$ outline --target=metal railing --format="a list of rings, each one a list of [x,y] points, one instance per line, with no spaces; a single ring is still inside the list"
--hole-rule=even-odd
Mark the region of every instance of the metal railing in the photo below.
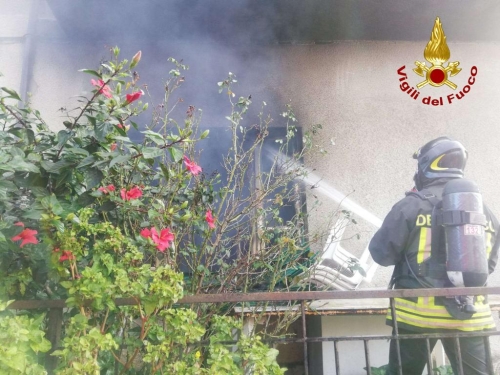
[[[494,331],[466,332],[434,333],[422,334],[400,335],[397,324],[394,298],[437,297],[450,297],[462,295],[500,295],[500,287],[481,287],[477,288],[410,289],[390,290],[368,289],[349,291],[307,291],[285,292],[269,292],[230,294],[206,294],[187,296],[177,302],[180,304],[223,303],[288,302],[293,301],[300,302],[300,309],[302,329],[302,337],[274,338],[267,340],[270,344],[302,343],[304,354],[304,374],[309,375],[308,343],[321,342],[333,342],[335,359],[336,374],[340,375],[340,354],[338,348],[338,343],[344,341],[362,341],[364,345],[365,360],[367,374],[371,375],[369,342],[375,340],[386,340],[395,339],[398,352],[398,367],[399,375],[403,375],[399,350],[399,340],[414,339],[425,339],[427,347],[427,375],[433,375],[429,339],[454,338],[459,367],[457,375],[464,375],[459,342],[460,337],[484,337],[488,370],[490,375],[494,375],[494,372],[489,341],[489,336],[499,336],[500,332]],[[390,308],[394,324],[393,335],[343,336],[332,336],[308,337],[306,328],[307,302],[320,300],[373,299],[386,298],[390,299]],[[63,309],[67,306],[64,300],[18,300],[9,305],[8,309],[24,310],[37,309],[48,309],[47,337],[51,342],[53,350],[59,347],[62,324]],[[46,368],[49,374],[53,372],[57,364],[55,357],[48,355],[46,361]],[[115,299],[116,306],[136,305],[137,301],[131,298]]]

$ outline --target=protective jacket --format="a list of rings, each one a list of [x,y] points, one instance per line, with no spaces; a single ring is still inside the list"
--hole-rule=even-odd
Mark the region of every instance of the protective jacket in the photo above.
[[[391,284],[397,289],[405,289],[453,287],[447,278],[446,269],[431,258],[431,218],[433,205],[430,201],[408,192],[406,197],[395,204],[374,236],[369,245],[369,249],[374,261],[383,266],[395,265]],[[490,308],[485,297],[477,296],[474,302],[477,312],[468,319],[463,320],[454,318],[448,311],[445,305],[450,306],[450,299],[440,297],[396,298],[395,303],[398,327],[414,331],[444,330],[477,331],[494,329],[495,325],[492,318]],[[485,231],[488,259],[489,273],[493,272],[498,258],[498,250],[500,246],[499,225],[498,221],[488,208],[484,207],[487,223]],[[419,192],[421,196],[434,196],[440,199],[444,186],[450,179],[438,179],[432,181]],[[440,242],[440,251],[445,251],[444,237]],[[392,326],[392,318],[389,311],[387,318],[387,323]]]

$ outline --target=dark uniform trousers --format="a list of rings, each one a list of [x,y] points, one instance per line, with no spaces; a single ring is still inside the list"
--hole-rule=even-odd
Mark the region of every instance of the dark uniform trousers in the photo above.
[[[469,337],[465,338],[460,338],[460,352],[462,359],[463,375],[495,375],[488,373],[486,358],[486,348],[484,340],[488,340],[488,337]],[[427,348],[425,339],[404,339],[399,340],[403,375],[422,375],[427,363]],[[460,374],[458,366],[458,357],[454,338],[441,338],[444,349],[453,369],[455,375]],[[389,363],[389,375],[398,375],[398,364],[396,340],[391,340],[390,346]],[[429,339],[430,349],[432,351],[438,339]],[[398,334],[415,334],[415,332],[399,329]]]

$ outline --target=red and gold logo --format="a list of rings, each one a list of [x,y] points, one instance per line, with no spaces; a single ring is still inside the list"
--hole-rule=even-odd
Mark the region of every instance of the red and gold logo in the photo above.
[[[399,81],[401,82],[400,87],[402,91],[407,93],[415,100],[419,97],[420,93],[418,90],[428,85],[435,87],[440,87],[445,85],[453,90],[457,90],[457,85],[449,79],[460,73],[462,69],[457,67],[461,64],[457,61],[449,62],[445,68],[444,64],[450,59],[450,50],[447,44],[446,37],[439,17],[437,17],[434,24],[430,39],[424,50],[424,58],[432,65],[428,66],[426,62],[415,61],[416,68],[412,69],[416,74],[426,79],[416,84],[416,89],[407,82],[408,76],[404,73],[405,65],[398,69]],[[422,103],[427,105],[440,106],[444,105],[445,103],[452,104],[455,99],[462,99],[470,90],[475,81],[475,77],[477,74],[477,67],[473,66],[470,71],[470,76],[467,83],[456,95],[452,93],[446,96],[446,101],[443,97],[435,98],[428,96],[422,99]]]
[[[454,90],[458,87],[448,79],[448,74],[452,77],[458,74],[462,69],[458,68],[459,62],[457,61],[449,63],[445,69],[442,65],[450,59],[450,51],[446,42],[446,38],[439,17],[437,17],[434,26],[430,39],[424,51],[424,58],[433,65],[431,67],[427,67],[426,63],[418,61],[415,62],[416,67],[412,70],[420,76],[425,77],[427,79],[417,84],[417,88],[420,89],[428,84],[435,87],[439,87],[445,84]]]

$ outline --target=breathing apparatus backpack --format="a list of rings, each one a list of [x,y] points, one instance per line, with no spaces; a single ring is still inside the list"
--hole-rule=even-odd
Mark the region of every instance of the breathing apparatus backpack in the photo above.
[[[446,269],[447,276],[452,285],[456,287],[481,287],[485,285],[488,277],[488,263],[485,239],[485,229],[487,222],[483,206],[482,197],[476,184],[472,181],[465,179],[453,179],[445,184],[442,195],[442,199],[417,192],[409,193],[429,201],[433,206],[431,221],[431,257],[436,269]],[[442,298],[449,313],[457,319],[469,319],[476,311],[473,302],[474,298],[470,296],[458,296],[454,298]],[[442,246],[443,240],[445,244],[445,252]]]

